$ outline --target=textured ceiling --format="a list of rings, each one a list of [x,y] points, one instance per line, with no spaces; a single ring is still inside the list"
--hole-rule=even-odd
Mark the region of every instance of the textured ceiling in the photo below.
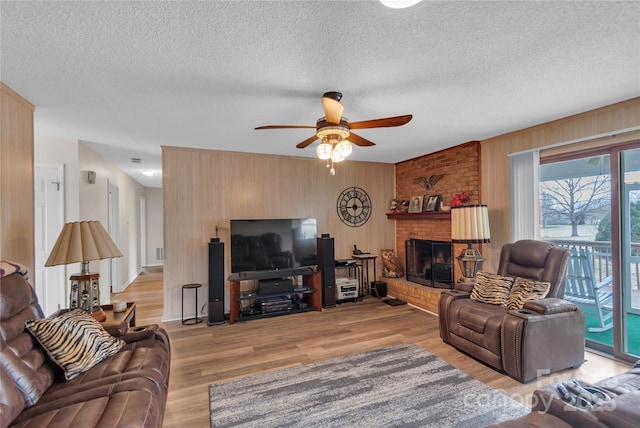
[[[160,186],[160,179],[142,177],[141,168],[160,170],[161,145],[315,157],[315,144],[301,151],[294,145],[312,135],[310,129],[254,130],[256,126],[274,124],[311,125],[323,114],[320,98],[327,90],[343,91],[344,116],[354,121],[412,113],[415,118],[404,127],[363,130],[358,134],[377,143],[374,147],[356,148],[349,159],[395,163],[471,140],[482,139],[617,102],[640,95],[640,2],[518,1],[426,1],[406,10],[389,9],[374,1],[63,2],[1,1],[0,79],[35,105],[35,135],[83,140],[146,186]],[[131,157],[143,158],[142,165],[132,165]]]

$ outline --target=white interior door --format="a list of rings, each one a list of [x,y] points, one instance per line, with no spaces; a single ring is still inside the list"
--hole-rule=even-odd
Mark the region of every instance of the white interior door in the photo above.
[[[119,198],[119,188],[113,184],[109,182],[108,187],[108,233],[118,248],[120,248],[120,221]],[[109,283],[114,293],[118,293],[122,291],[122,285],[120,279],[120,265],[119,258],[112,258],[110,261],[110,276]]]
[[[34,181],[35,185],[35,271],[32,279],[40,305],[47,316],[62,308],[67,308],[66,294],[65,266],[43,267],[53,247],[64,224],[64,185],[63,181],[64,173],[63,165],[41,164],[36,164]]]
[[[140,259],[142,267],[147,266],[146,231],[146,199],[143,195],[140,198],[140,253],[141,257]]]

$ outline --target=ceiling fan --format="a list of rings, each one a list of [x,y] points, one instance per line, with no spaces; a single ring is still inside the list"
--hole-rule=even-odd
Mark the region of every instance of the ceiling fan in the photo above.
[[[412,115],[406,115],[354,122],[350,122],[347,118],[341,116],[345,107],[340,103],[343,93],[333,91],[325,93],[321,98],[325,116],[318,119],[315,126],[299,125],[272,125],[256,127],[255,130],[293,128],[305,128],[316,129],[315,135],[297,144],[296,147],[301,149],[305,148],[320,138],[321,142],[317,148],[317,154],[320,159],[327,160],[327,167],[331,167],[331,175],[336,174],[332,163],[342,161],[352,152],[351,144],[363,147],[376,145],[374,143],[352,132],[353,129],[363,129],[401,126],[406,124],[412,119]]]

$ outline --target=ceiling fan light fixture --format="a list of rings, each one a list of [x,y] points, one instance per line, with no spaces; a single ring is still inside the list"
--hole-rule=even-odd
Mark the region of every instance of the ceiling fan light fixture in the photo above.
[[[342,115],[344,108],[340,102],[343,93],[335,91],[325,92],[322,98],[322,104],[325,116],[317,119],[315,127],[315,134],[296,144],[296,148],[303,149],[320,139],[321,143],[316,149],[318,158],[326,161],[332,175],[336,174],[332,163],[342,161],[352,153],[352,144],[362,147],[374,146],[374,143],[356,134],[351,134],[350,129],[364,129],[403,126],[412,119],[412,115],[405,115],[360,121],[352,123]],[[314,128],[313,126],[303,125],[268,125],[254,128],[257,130],[268,129],[299,128]],[[399,2],[404,4],[405,8],[416,3],[420,0],[397,0],[384,3],[391,7],[396,7],[400,6]]]
[[[335,125],[331,125],[327,126],[323,126],[318,128],[316,133],[317,137],[323,139],[330,136],[336,136],[339,140],[346,139],[350,135],[349,128],[345,126]]]
[[[352,145],[349,141],[345,140],[343,140],[338,143],[334,149],[335,150],[339,150],[345,158],[349,156],[352,152]]]
[[[405,8],[407,8],[415,5],[421,1],[422,0],[380,0],[381,3],[385,6],[396,9]]]
[[[331,158],[332,162],[336,163],[341,162],[346,158],[342,152],[336,147],[334,147],[334,148],[331,152]]]
[[[317,150],[317,155],[319,159],[326,160],[331,158],[332,145],[327,143],[323,141],[322,143],[318,145]]]

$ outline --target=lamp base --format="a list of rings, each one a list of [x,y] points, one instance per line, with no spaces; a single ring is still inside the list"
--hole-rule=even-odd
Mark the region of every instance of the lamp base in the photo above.
[[[464,278],[465,278],[465,282],[474,282],[477,273],[482,266],[484,259],[481,255],[478,249],[474,248],[470,242],[467,248],[465,248],[457,258]]]
[[[92,308],[100,308],[100,303],[99,274],[95,273],[84,272],[79,274],[75,274],[70,277],[71,283],[70,302],[69,309],[79,308],[88,312],[92,312]]]
[[[92,317],[97,321],[100,322],[105,322],[107,317],[105,312],[101,309],[100,309],[96,311],[91,313]]]

